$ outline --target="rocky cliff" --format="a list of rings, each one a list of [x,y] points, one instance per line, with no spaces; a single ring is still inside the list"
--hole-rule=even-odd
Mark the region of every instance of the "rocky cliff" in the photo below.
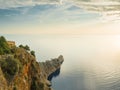
[[[64,60],[62,55],[61,55],[57,58],[53,59],[49,61],[43,62],[37,62],[35,57],[28,52],[30,51],[28,51],[23,48],[14,47],[12,50],[12,54],[8,54],[0,55],[0,90],[52,90],[50,86],[51,85],[49,81],[47,79],[50,74],[54,72],[58,69],[59,69]]]

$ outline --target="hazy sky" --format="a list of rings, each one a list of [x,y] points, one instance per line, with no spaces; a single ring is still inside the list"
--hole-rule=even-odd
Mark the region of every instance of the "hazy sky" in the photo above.
[[[80,35],[83,34],[120,34],[120,29],[119,31],[120,23],[120,1],[118,0],[0,0],[0,34],[58,34],[63,35],[63,34],[67,35],[76,34]]]

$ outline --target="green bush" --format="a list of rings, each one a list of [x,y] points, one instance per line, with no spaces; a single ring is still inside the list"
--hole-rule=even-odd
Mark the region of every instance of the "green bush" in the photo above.
[[[25,49],[29,51],[30,51],[30,49],[28,45],[27,45],[23,48]]]
[[[32,51],[30,52],[32,56],[33,55],[35,58],[35,51]]]
[[[6,78],[10,80],[11,78],[12,77],[18,72],[21,70],[22,66],[22,64],[18,61],[20,60],[15,59],[12,57],[8,57],[7,59],[3,60],[0,62],[1,66],[1,68]]]
[[[7,43],[6,39],[2,36],[0,38],[0,54],[10,54],[11,52],[11,51],[8,44]]]
[[[32,76],[31,88],[30,86],[31,90],[43,90],[44,86],[44,83],[39,81],[38,82],[38,77],[34,76],[33,78]]]
[[[19,45],[20,48],[24,48],[24,46],[23,45]]]
[[[19,45],[20,48],[24,48],[25,50],[30,51],[30,47],[28,45],[22,46],[24,45]]]

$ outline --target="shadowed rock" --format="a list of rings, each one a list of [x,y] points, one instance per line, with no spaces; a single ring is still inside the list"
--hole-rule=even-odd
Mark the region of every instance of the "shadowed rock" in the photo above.
[[[44,75],[47,80],[47,85],[50,86],[51,86],[51,84],[49,80],[48,82],[48,77],[57,70],[60,69],[61,66],[64,60],[63,56],[61,55],[57,58],[55,58],[51,60],[47,60],[46,62],[40,62],[39,65],[40,63],[40,67],[42,70],[42,74]]]

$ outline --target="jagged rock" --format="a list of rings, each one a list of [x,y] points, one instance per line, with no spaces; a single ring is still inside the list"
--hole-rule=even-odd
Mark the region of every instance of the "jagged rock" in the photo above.
[[[59,69],[64,60],[63,56],[61,55],[57,58],[53,59],[49,61],[43,62],[40,63],[40,67],[42,68],[42,71],[46,76],[47,77],[52,73],[56,71],[58,69]]]

